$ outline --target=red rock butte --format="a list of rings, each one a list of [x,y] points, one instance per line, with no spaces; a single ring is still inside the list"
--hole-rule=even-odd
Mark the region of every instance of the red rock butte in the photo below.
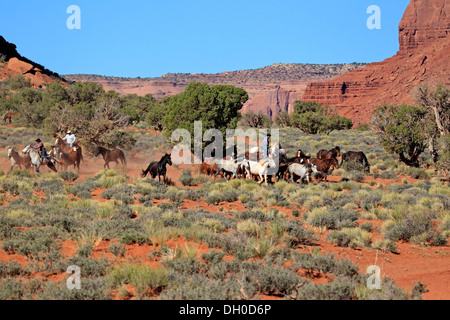
[[[323,82],[313,82],[308,84],[302,99],[307,101],[312,100],[322,104],[326,104],[337,108],[340,115],[352,119],[355,125],[362,123],[370,123],[372,113],[376,106],[386,104],[414,104],[414,92],[416,87],[421,84],[437,85],[436,84],[450,85],[449,61],[450,57],[450,0],[411,0],[399,24],[399,50],[396,55],[381,62],[372,63],[331,80]]]

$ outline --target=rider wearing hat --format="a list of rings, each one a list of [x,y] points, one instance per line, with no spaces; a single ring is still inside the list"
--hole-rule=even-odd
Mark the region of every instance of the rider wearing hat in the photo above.
[[[73,147],[73,143],[74,143],[76,139],[75,135],[70,131],[72,130],[68,130],[66,136],[61,140],[65,140],[70,146],[71,147]]]
[[[44,145],[40,139],[39,137],[38,139],[36,139],[37,144],[33,146],[34,149],[39,150],[40,154],[48,161],[50,160],[49,157],[47,153]]]

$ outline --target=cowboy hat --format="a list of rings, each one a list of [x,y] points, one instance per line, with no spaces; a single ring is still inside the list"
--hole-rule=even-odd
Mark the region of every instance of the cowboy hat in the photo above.
[[[34,141],[38,142],[41,142],[41,140],[39,138]]]
[[[68,130],[67,133],[70,134],[71,132],[71,130]]]

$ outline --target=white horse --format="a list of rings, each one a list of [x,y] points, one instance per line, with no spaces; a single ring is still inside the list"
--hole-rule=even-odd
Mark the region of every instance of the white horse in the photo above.
[[[214,176],[214,180],[215,180],[217,175],[221,172],[227,172],[232,174],[232,177],[229,179],[233,179],[235,177],[239,179],[239,177],[237,173],[239,167],[242,163],[244,161],[229,160],[221,159],[215,161],[217,166],[217,168],[216,172]]]
[[[268,167],[274,167],[276,166],[275,162],[272,157],[268,157],[259,162],[250,160],[244,160],[243,163],[244,169],[245,167],[247,178],[249,174],[259,175],[260,182],[259,180],[260,185],[263,182],[267,183]]]
[[[292,163],[288,168],[291,178],[291,182],[295,182],[294,178],[294,174],[295,175],[300,177],[300,181],[303,181],[304,178],[307,178],[307,181],[310,182],[310,178],[312,173],[318,173],[317,168],[315,164],[311,164],[311,163],[304,164]]]
[[[37,173],[39,173],[39,169],[40,167],[43,163],[40,155],[37,150],[36,150],[30,146],[32,145],[27,145],[22,151],[23,154],[28,154],[30,157],[32,165],[34,165]],[[50,161],[48,161],[47,164],[48,167],[55,172],[57,172],[56,168],[55,168],[53,163]]]

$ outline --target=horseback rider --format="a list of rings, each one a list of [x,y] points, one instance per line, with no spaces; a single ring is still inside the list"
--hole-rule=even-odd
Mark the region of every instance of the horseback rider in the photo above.
[[[269,153],[270,141],[271,135],[269,132],[263,140],[263,158],[264,158],[268,157]]]
[[[70,131],[72,130],[68,130],[66,136],[61,139],[65,141],[71,146],[69,147],[73,147],[73,145],[76,139],[75,135]]]
[[[38,151],[41,156],[42,157],[48,161],[51,161],[48,154],[47,155],[46,149],[40,138],[39,138],[34,141],[38,142],[33,146],[34,149]]]

